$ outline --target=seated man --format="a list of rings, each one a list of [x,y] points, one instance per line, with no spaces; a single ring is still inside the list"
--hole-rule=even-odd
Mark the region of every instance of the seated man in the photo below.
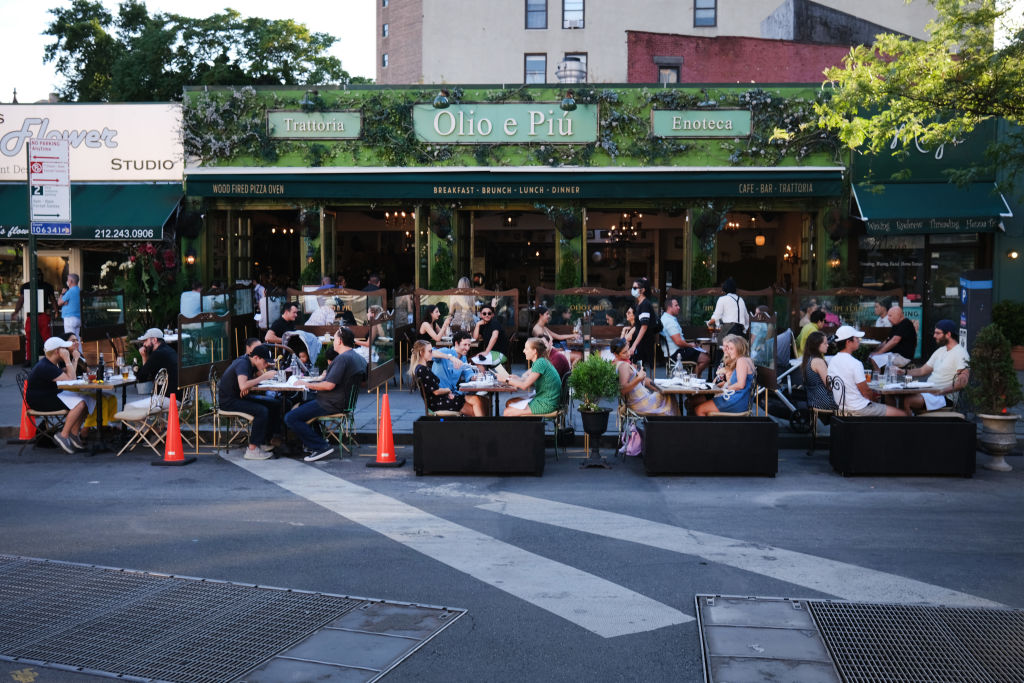
[[[348,328],[341,328],[333,335],[333,349],[339,354],[330,364],[324,378],[302,378],[298,380],[299,384],[317,392],[314,399],[295,407],[286,414],[285,422],[289,429],[299,436],[307,453],[304,461],[313,462],[330,456],[334,451],[334,447],[306,422],[314,418],[348,411],[350,394],[353,383],[366,375],[367,363],[355,350],[354,334]]]
[[[892,325],[892,331],[888,340],[870,354],[870,359],[875,369],[883,369],[890,363],[897,368],[903,367],[910,363],[916,353],[917,339],[917,332],[912,322],[906,318],[900,306],[894,305],[889,309],[888,318]]]
[[[798,357],[803,355],[805,343],[808,336],[813,332],[822,330],[826,325],[826,321],[827,315],[825,311],[817,309],[810,314],[808,323],[802,327],[796,342]]]
[[[837,352],[828,366],[828,374],[842,381],[840,387],[832,389],[833,397],[840,410],[849,415],[874,417],[885,416],[907,416],[906,411],[876,401],[877,395],[868,388],[863,364],[852,355],[860,345],[860,339],[865,333],[844,324],[838,329],[835,336]]]
[[[75,371],[79,358],[79,353],[72,343],[56,337],[50,337],[43,345],[45,357],[34,366],[28,378],[25,399],[30,409],[45,412],[68,410],[61,432],[53,437],[57,445],[67,453],[71,454],[84,447],[79,437],[82,425],[87,415],[92,412],[95,402],[93,398],[75,392],[58,390],[57,381],[76,379]],[[58,366],[61,362],[65,366],[63,372]]]
[[[431,369],[440,381],[440,388],[449,389],[456,395],[464,395],[458,388],[460,383],[469,381],[477,371],[468,361],[466,356],[471,344],[471,338],[468,332],[458,331],[453,336],[453,345],[451,349],[435,348],[433,352],[433,361]],[[471,406],[474,416],[480,417],[486,414],[485,404],[479,396],[466,396],[466,405]]]
[[[292,302],[288,302],[283,305],[280,318],[274,322],[265,334],[264,341],[269,344],[284,344],[283,338],[286,332],[290,332],[295,330],[295,321],[299,312],[298,304]]]
[[[160,369],[166,369],[168,374],[167,397],[172,393],[178,393],[178,356],[174,349],[165,343],[163,331],[156,328],[150,328],[137,340],[143,342],[140,352],[143,364],[138,373],[137,378],[138,382],[145,382],[152,381]]]
[[[244,457],[251,460],[265,460],[272,456],[273,446],[269,441],[271,437],[281,431],[281,411],[279,403],[275,400],[250,394],[250,390],[262,381],[272,379],[277,373],[272,369],[267,369],[272,357],[271,348],[265,345],[259,345],[254,348],[249,355],[236,359],[223,374],[218,383],[218,398],[219,408],[228,411],[247,413],[254,417],[250,432],[250,442]]]
[[[906,375],[915,377],[928,376],[928,380],[936,386],[926,393],[913,394],[905,398],[904,405],[914,413],[936,410],[955,405],[960,390],[966,386],[969,380],[969,356],[967,350],[959,344],[955,335],[959,333],[956,324],[952,320],[944,319],[936,323],[933,335],[938,347],[925,365],[920,368],[906,371]],[[902,374],[903,370],[897,370],[897,374]]]
[[[509,340],[500,323],[496,320],[493,306],[486,304],[479,310],[480,320],[474,327],[472,338],[486,345],[483,350],[473,359],[475,363],[477,358],[486,359],[486,363],[478,363],[478,368],[482,365],[492,366],[505,363],[508,357],[509,347]]]
[[[710,363],[710,356],[697,346],[686,341],[677,317],[680,311],[679,299],[671,298],[666,301],[665,310],[661,316],[662,329],[661,334],[666,338],[669,358],[678,361],[692,362],[696,363],[695,374],[699,376]]]

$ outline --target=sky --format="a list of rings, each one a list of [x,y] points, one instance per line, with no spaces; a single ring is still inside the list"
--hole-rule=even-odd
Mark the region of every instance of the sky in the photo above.
[[[375,77],[375,0],[220,0],[144,0],[149,13],[170,12],[193,17],[205,17],[229,7],[244,15],[273,19],[293,19],[314,31],[327,33],[339,39],[329,53],[341,60],[343,68],[353,76]],[[44,47],[54,39],[42,34],[52,20],[49,8],[70,7],[71,0],[0,0],[0,87],[0,102],[10,102],[15,87],[19,103],[30,103],[46,99],[62,82],[53,70],[53,63],[43,63]],[[119,3],[114,0],[101,0],[114,13]]]

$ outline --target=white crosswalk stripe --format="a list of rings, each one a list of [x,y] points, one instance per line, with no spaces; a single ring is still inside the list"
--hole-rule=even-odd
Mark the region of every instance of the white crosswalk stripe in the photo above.
[[[983,607],[1005,607],[999,603],[961,592],[888,573],[798,552],[650,521],[641,518],[512,493],[487,494],[492,502],[478,505],[479,508],[522,519],[694,556],[812,589],[833,596],[853,601],[938,604],[950,606]]]
[[[443,519],[395,499],[341,479],[299,462],[287,459],[248,461],[237,455],[227,455],[226,459],[269,482],[484,582],[606,638],[643,632],[692,621],[693,617],[629,589],[586,572],[521,549],[476,531]]]

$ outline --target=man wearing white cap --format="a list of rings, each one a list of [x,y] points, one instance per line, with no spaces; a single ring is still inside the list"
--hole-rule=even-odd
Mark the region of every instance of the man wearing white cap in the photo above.
[[[155,328],[150,328],[137,340],[144,343],[140,348],[143,365],[137,375],[138,382],[152,381],[160,369],[167,369],[168,375],[167,395],[178,392],[178,358],[175,350],[165,343],[162,330]]]
[[[834,400],[843,412],[849,415],[878,417],[885,416],[907,416],[905,411],[875,401],[876,395],[868,388],[863,363],[851,355],[860,347],[860,339],[866,333],[844,324],[834,334],[838,353],[829,363],[828,373],[831,377],[840,379],[842,383],[838,388],[832,388]]]
[[[50,337],[44,344],[45,357],[38,362],[32,370],[28,378],[26,394],[26,402],[31,409],[39,411],[51,411],[68,410],[62,430],[53,437],[59,447],[70,454],[84,447],[79,438],[79,433],[86,416],[92,412],[96,401],[92,398],[71,391],[59,391],[56,382],[66,380],[76,380],[75,371],[80,354],[74,344],[57,337]],[[57,366],[61,360],[64,364],[64,371]]]

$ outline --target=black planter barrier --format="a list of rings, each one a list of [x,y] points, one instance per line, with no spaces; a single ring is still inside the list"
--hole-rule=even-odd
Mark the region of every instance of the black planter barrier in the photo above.
[[[845,417],[833,416],[830,427],[830,463],[835,470],[845,476],[864,474],[923,475],[950,475],[971,477],[975,471],[976,451],[976,425],[959,418],[929,417]]]
[[[646,433],[643,456],[644,467],[647,474],[735,474],[775,476],[778,470],[778,427],[769,417],[701,417],[646,417]]]
[[[453,418],[421,417],[413,424],[413,466],[416,474],[433,473],[517,473],[542,476],[545,462],[544,423],[540,418]]]

